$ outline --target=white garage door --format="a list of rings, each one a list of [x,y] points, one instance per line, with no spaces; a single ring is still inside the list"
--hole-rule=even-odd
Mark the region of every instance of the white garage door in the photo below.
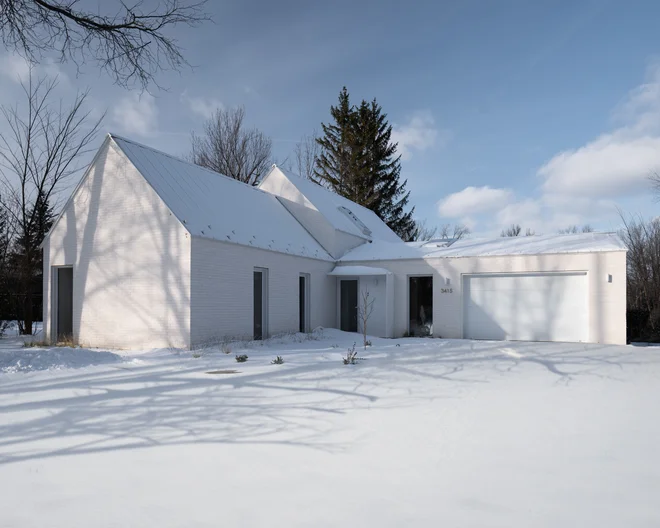
[[[464,337],[474,339],[552,341],[580,342],[588,340],[588,294],[587,277],[585,272],[565,273],[501,274],[467,275],[463,277]]]

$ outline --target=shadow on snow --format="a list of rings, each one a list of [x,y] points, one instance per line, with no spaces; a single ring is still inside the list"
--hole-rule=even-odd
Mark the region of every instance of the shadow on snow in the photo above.
[[[507,376],[513,383],[521,366],[539,366],[559,383],[571,383],[584,376],[612,377],[625,366],[635,362],[625,348],[594,345],[480,342],[422,339],[384,340],[376,340],[364,355],[370,358],[353,367],[340,364],[344,348],[304,348],[286,350],[286,366],[255,365],[258,372],[250,373],[251,363],[237,367],[239,375],[214,376],[204,373],[229,360],[224,354],[211,354],[202,361],[174,356],[150,360],[146,365],[130,363],[106,365],[96,370],[60,373],[48,378],[26,375],[6,376],[0,388],[0,415],[4,417],[0,429],[0,464],[51,457],[168,445],[195,444],[276,444],[302,446],[333,452],[344,450],[346,443],[333,416],[371,408],[404,408],[432,398],[456,398],[477,384],[488,383],[495,376]],[[251,359],[272,356],[273,350],[251,352]]]

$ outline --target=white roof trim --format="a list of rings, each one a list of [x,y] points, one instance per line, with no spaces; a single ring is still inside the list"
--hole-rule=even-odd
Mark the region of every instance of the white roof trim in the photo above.
[[[345,262],[362,262],[388,260],[408,260],[454,258],[559,254],[584,253],[596,253],[628,250],[617,233],[581,233],[564,235],[543,235],[520,237],[500,237],[489,239],[461,239],[446,247],[436,243],[421,242],[403,243],[390,243],[378,241],[356,247],[338,260]]]
[[[337,266],[327,275],[336,276],[373,276],[390,275],[391,272],[383,268],[364,266]]]

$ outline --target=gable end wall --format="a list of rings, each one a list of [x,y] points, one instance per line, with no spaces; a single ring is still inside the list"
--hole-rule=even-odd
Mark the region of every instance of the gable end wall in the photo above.
[[[186,347],[190,345],[190,267],[191,237],[125,155],[107,139],[105,144],[44,244],[44,338],[51,339],[51,271],[53,266],[73,266],[73,338],[85,346],[119,348]]]

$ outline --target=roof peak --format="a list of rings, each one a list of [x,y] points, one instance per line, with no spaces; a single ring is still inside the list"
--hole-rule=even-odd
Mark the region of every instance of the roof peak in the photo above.
[[[185,164],[189,165],[236,183],[257,190],[261,190],[254,186],[240,181],[212,169],[195,163],[178,156],[176,156],[153,147],[125,137],[112,133],[108,133],[108,136],[116,142],[117,139],[151,151],[155,153]]]

